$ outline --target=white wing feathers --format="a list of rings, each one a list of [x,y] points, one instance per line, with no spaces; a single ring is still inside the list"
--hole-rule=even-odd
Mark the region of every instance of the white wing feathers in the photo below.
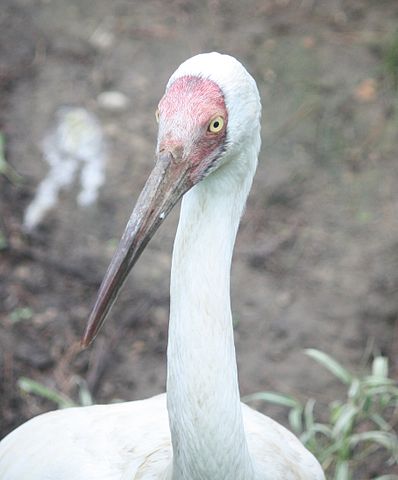
[[[67,409],[48,413],[32,419],[13,432],[0,443],[0,480],[90,480],[111,480],[160,479],[164,478],[171,460],[171,447],[165,396],[161,395],[146,400],[109,405]]]
[[[15,430],[0,443],[0,480],[170,480],[172,453],[165,394],[141,401],[59,410],[36,417]],[[250,452],[257,465],[258,478],[265,480],[324,480],[323,473],[315,459],[289,431],[271,419],[242,404],[245,428]]]

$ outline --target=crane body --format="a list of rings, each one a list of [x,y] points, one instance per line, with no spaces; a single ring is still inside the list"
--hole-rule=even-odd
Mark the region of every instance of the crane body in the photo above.
[[[5,438],[1,449],[0,464],[0,480],[7,480],[172,480],[172,449],[168,415],[166,404],[166,393],[144,400],[114,404],[72,408],[46,413],[31,419]],[[257,477],[263,480],[274,480],[321,479],[312,458],[293,434],[273,420],[242,404],[243,416],[249,450],[260,471],[266,468],[268,473]],[[280,468],[281,454],[292,472],[287,473]],[[213,480],[212,476],[204,476],[203,480]],[[308,475],[304,477],[301,471],[307,471]],[[212,460],[217,460],[214,453]],[[265,438],[266,431],[270,436]]]
[[[179,224],[174,245],[171,277],[167,385],[167,393],[143,401],[71,409],[48,413],[30,420],[0,442],[0,480],[88,480],[150,480],[325,480],[321,467],[295,436],[282,426],[240,402],[230,302],[230,268],[236,233],[256,168],[260,142],[260,100],[255,82],[240,63],[232,57],[213,53],[195,56],[183,63],[172,76],[159,106],[159,129],[156,164],[140,196],[103,282],[82,343],[89,344],[98,332],[125,278],[154,232],[179,198],[183,197]]]

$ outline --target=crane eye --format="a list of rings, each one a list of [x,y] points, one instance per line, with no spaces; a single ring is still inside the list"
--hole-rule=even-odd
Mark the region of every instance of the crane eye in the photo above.
[[[213,118],[209,124],[208,129],[209,132],[214,133],[218,133],[223,129],[224,123],[224,119],[222,116],[218,116],[214,118]]]
[[[159,123],[159,119],[160,115],[159,109],[156,109],[155,114],[156,122]]]

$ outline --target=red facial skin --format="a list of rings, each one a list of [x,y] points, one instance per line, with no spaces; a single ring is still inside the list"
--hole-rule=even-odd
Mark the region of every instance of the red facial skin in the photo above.
[[[189,162],[192,168],[190,174],[194,183],[204,174],[218,155],[222,152],[226,137],[228,116],[223,94],[218,85],[211,80],[193,76],[183,76],[174,81],[161,100],[159,104],[160,127],[159,134],[159,151],[170,151],[175,156]],[[210,121],[219,116],[223,117],[224,121],[223,127],[217,134],[209,131]]]

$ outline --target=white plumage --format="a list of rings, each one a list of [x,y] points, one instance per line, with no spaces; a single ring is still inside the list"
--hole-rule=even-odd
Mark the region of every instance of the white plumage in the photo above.
[[[324,475],[317,461],[290,432],[272,420],[240,403],[230,307],[229,282],[232,252],[239,221],[254,175],[260,143],[260,101],[255,82],[240,63],[228,56],[212,53],[195,56],[183,63],[170,79],[160,111],[158,147],[158,162],[139,200],[124,234],[119,249],[103,283],[85,339],[86,344],[95,336],[124,278],[152,234],[181,195],[185,193],[173,252],[168,360],[167,394],[136,402],[63,410],[36,417],[13,432],[0,443],[0,480],[139,480],[159,479],[176,480],[324,480]],[[216,96],[219,107],[213,111],[226,125],[224,132],[213,134],[200,123],[207,110],[186,114],[184,83],[180,89],[176,82],[184,78],[200,92],[214,92],[214,84],[222,91],[223,102]],[[170,106],[170,95],[178,95],[179,107],[174,111]],[[191,81],[191,77],[202,79],[199,87]]]
[[[41,415],[27,422],[3,440],[1,450],[0,479],[27,480],[150,480],[171,479],[171,462],[172,454],[165,393],[146,400],[117,404],[65,409]],[[322,479],[319,467],[293,434],[269,418],[242,404],[246,431],[250,450],[261,468],[268,468],[268,475],[257,478],[275,480]],[[290,474],[285,467],[291,468]],[[209,480],[214,477],[202,477]]]

